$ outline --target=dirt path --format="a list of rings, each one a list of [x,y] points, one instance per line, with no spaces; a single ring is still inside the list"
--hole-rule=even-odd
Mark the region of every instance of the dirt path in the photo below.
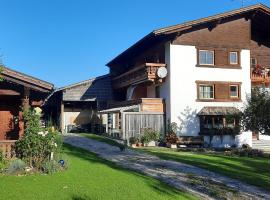
[[[202,199],[270,199],[270,192],[262,190],[256,187],[244,183],[200,168],[185,164],[173,161],[163,160],[155,156],[128,149],[122,152],[118,147],[94,140],[83,137],[76,134],[69,134],[64,136],[64,142],[84,149],[95,153],[107,160],[111,161],[124,168],[139,172],[157,179],[179,189],[188,191]]]

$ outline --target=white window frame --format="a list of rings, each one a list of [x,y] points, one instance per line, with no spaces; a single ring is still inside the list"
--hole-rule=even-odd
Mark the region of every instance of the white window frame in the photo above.
[[[239,85],[237,85],[231,84],[233,85],[229,85],[230,97],[231,98],[239,98],[240,94],[239,96]],[[237,96],[232,96],[231,93],[231,87],[236,87],[237,89]]]
[[[215,98],[215,88],[214,84],[199,84],[198,93],[199,91],[198,98],[201,100],[211,100]],[[201,95],[200,88],[202,86],[208,86],[213,88],[213,97],[211,98],[205,98],[201,97],[200,93]]]
[[[198,60],[199,64],[199,65],[206,66],[214,66],[215,64],[215,51],[213,50],[199,50]],[[202,63],[200,61],[200,53],[202,52],[212,52],[213,54],[213,63],[212,64]]]
[[[229,60],[231,65],[238,65],[239,63],[239,55],[237,54],[240,54],[236,51],[231,51],[229,54]],[[231,54],[236,54],[236,62],[232,62],[231,58]]]

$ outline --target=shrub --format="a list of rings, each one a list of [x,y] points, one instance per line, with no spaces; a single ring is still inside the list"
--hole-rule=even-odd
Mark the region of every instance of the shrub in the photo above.
[[[130,137],[129,139],[129,143],[132,144],[137,144],[139,142],[139,138],[137,137]]]
[[[17,157],[27,162],[30,167],[33,167],[39,170],[42,170],[42,166],[47,162],[52,159],[52,157],[59,153],[62,146],[62,139],[60,135],[56,132],[52,132],[52,130],[46,131],[42,131],[42,128],[40,126],[40,115],[36,114],[34,110],[29,110],[24,113],[25,124],[26,126],[25,133],[23,137],[15,143],[15,152]]]
[[[177,144],[179,141],[179,139],[176,133],[177,131],[177,124],[175,123],[170,123],[168,122],[166,135],[165,138],[165,143],[168,144]]]
[[[0,148],[0,162],[1,164],[4,160],[4,156],[2,150]]]
[[[141,139],[142,143],[147,144],[152,141],[158,141],[159,139],[159,134],[160,136],[159,132],[155,131],[154,130],[150,128],[146,128],[146,130],[145,128],[141,137]]]
[[[9,174],[17,175],[25,171],[25,167],[27,166],[24,161],[21,160],[21,159],[18,159],[11,161],[8,167],[7,172]]]

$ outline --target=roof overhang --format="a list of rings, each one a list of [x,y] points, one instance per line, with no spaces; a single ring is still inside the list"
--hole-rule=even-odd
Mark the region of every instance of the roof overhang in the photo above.
[[[130,106],[120,107],[108,109],[99,111],[100,114],[117,113],[128,112],[139,112],[139,107],[141,106],[137,105],[134,105]]]
[[[196,115],[201,116],[218,116],[235,115],[241,113],[241,112],[238,108],[234,107],[203,107],[199,113]]]
[[[10,69],[6,67],[2,67],[2,70],[1,75],[5,81],[7,81],[22,85],[26,87],[28,87],[34,90],[46,93],[48,93],[52,91],[54,87],[54,85],[50,83],[33,77],[17,71]]]

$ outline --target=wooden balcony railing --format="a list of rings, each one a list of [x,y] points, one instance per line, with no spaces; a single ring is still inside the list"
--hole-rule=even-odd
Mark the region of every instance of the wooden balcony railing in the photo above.
[[[157,81],[161,82],[164,81],[157,76],[157,72],[158,68],[162,67],[166,67],[166,64],[162,63],[146,63],[138,67],[132,69],[114,78],[113,79],[113,83],[112,83],[114,88],[120,88],[130,86],[130,85],[145,82],[157,82]]]
[[[164,112],[165,108],[165,104],[163,99],[161,98],[142,98],[137,100],[133,100],[118,102],[111,102],[109,105],[110,108],[124,107],[126,106],[139,105],[140,109],[140,111],[147,112]]]
[[[14,148],[13,148],[15,144],[16,140],[0,140],[0,150],[5,158],[9,158],[13,157],[15,153],[14,152]]]
[[[263,74],[259,74],[251,73],[251,79],[252,83],[270,83],[270,74],[267,73]]]

